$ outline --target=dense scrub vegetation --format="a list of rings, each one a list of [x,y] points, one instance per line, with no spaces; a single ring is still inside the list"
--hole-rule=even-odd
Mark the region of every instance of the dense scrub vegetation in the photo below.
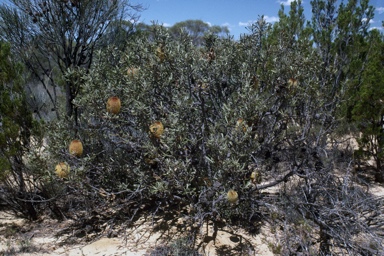
[[[8,160],[1,162],[2,200],[15,211],[33,219],[48,211],[55,218],[73,218],[83,223],[94,215],[108,213],[113,221],[131,223],[141,214],[178,213],[196,236],[205,221],[212,222],[215,230],[224,223],[256,232],[262,223],[268,223],[277,241],[271,245],[277,254],[294,255],[301,252],[307,255],[325,255],[343,253],[370,255],[383,251],[383,199],[370,194],[359,183],[355,169],[372,156],[376,162],[375,181],[383,182],[382,160],[383,152],[382,72],[383,36],[376,30],[369,31],[369,20],[373,18],[373,10],[368,1],[353,1],[337,6],[335,1],[312,1],[313,17],[310,22],[305,19],[300,1],[292,3],[289,13],[282,8],[279,13],[280,21],[272,25],[265,22],[263,17],[249,27],[249,33],[236,40],[208,31],[198,40],[186,30],[175,32],[154,23],[144,31],[134,30],[121,46],[122,40],[97,48],[97,41],[91,41],[95,47],[90,55],[81,47],[76,49],[93,60],[62,66],[62,51],[52,52],[60,64],[49,63],[63,72],[51,80],[68,92],[54,99],[57,118],[50,122],[35,125],[40,133],[24,135],[25,128],[32,127],[31,113],[23,113],[16,97],[7,96],[8,106],[2,105],[1,143],[4,149],[20,144],[18,150],[1,150],[1,157]],[[7,141],[7,122],[10,107],[30,123],[14,120],[13,137]],[[357,152],[346,144],[346,136],[357,135],[362,132]],[[86,4],[75,5],[63,0],[56,8],[88,8]],[[10,90],[9,79],[2,81],[2,93],[9,91],[23,95],[22,91]],[[101,42],[114,42],[107,38],[100,37]],[[11,43],[15,43],[4,33],[3,37]],[[10,71],[1,68],[2,77]]]

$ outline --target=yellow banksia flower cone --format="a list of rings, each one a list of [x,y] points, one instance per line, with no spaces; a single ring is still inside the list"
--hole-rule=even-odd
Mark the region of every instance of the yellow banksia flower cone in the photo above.
[[[60,163],[56,165],[55,170],[56,175],[61,178],[67,178],[69,175],[70,171],[70,167],[68,166],[69,165],[63,162],[60,162]]]
[[[157,47],[156,51],[156,55],[159,59],[161,63],[162,62],[165,60],[165,53],[163,48],[165,47],[162,45],[158,47]]]
[[[239,118],[236,123],[236,129],[242,129],[245,133],[247,130],[247,126],[246,122],[244,122],[243,118]]]
[[[72,155],[79,157],[83,154],[83,146],[81,141],[79,140],[72,140],[69,146],[69,153]]]
[[[227,200],[232,204],[236,203],[238,200],[238,194],[235,190],[231,189],[230,189],[227,194]]]
[[[253,171],[251,174],[250,178],[252,182],[252,183],[256,183],[257,184],[261,183],[262,179],[261,174],[259,171]]]
[[[211,63],[214,59],[215,61],[216,56],[215,52],[213,48],[210,48],[210,50],[207,56],[208,58],[209,63]]]
[[[155,121],[155,122],[151,124],[149,128],[150,128],[150,131],[152,135],[156,138],[160,138],[164,131],[164,128],[163,124],[159,121]]]
[[[128,68],[127,73],[128,77],[132,79],[133,78],[137,76],[139,72],[139,69],[137,68],[132,67],[134,68]]]
[[[288,87],[289,89],[293,89],[297,87],[298,83],[297,79],[293,78],[290,78],[288,81]]]
[[[121,102],[119,98],[115,96],[108,98],[107,103],[107,107],[106,105],[107,111],[111,114],[118,114],[120,112],[121,106]]]

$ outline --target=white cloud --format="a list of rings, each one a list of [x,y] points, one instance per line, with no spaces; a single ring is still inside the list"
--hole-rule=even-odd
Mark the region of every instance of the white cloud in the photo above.
[[[372,27],[368,29],[370,30],[374,30],[375,29],[381,31],[383,31],[383,27]]]
[[[380,14],[384,13],[384,7],[378,7],[374,9],[378,12],[380,13],[378,14]]]
[[[247,22],[239,22],[238,25],[241,26],[248,26],[254,22],[255,21],[249,21]]]
[[[369,22],[370,24],[375,23],[375,22],[372,18]],[[366,22],[367,20],[367,18],[363,18],[362,21],[362,22]]]
[[[227,27],[230,32],[232,30],[230,29],[234,27],[234,26],[227,22],[224,23],[220,25],[224,27]]]
[[[212,23],[207,21],[204,23],[207,23],[211,28],[212,24]]]
[[[272,17],[266,16],[264,16],[264,19],[267,21],[265,22],[272,23],[280,21],[279,20],[279,18],[275,16],[270,16]]]
[[[279,21],[279,18],[275,16],[266,16],[265,14],[264,19],[265,21],[269,23],[273,23]],[[248,26],[258,21],[256,20],[250,20],[246,22],[239,22],[238,25],[241,26]]]
[[[277,2],[280,4],[282,4],[286,6],[290,6],[292,2],[296,1],[294,0],[278,0]]]
[[[171,27],[172,25],[168,23],[163,23],[162,25],[165,27]]]

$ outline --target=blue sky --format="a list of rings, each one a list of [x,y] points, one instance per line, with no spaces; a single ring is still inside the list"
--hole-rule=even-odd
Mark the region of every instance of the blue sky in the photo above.
[[[155,21],[166,26],[171,26],[177,22],[189,19],[199,19],[213,25],[223,25],[228,26],[231,34],[238,38],[240,34],[248,32],[246,28],[247,24],[258,19],[263,14],[267,21],[274,22],[278,20],[277,15],[281,5],[285,5],[285,10],[288,11],[291,0],[134,0],[133,3],[140,3],[148,9],[142,11],[140,21],[149,24],[153,21]],[[381,27],[381,21],[384,20],[384,0],[371,0],[370,3],[377,8],[373,22],[371,23],[371,27]],[[304,0],[303,3],[305,11],[305,17],[310,20],[311,12],[310,0]]]
[[[227,26],[230,30],[230,34],[238,38],[240,34],[247,33],[246,25],[250,22],[257,20],[259,16],[263,15],[268,22],[274,22],[278,20],[277,15],[281,5],[285,5],[285,10],[288,11],[291,0],[131,0],[132,3],[138,3],[147,8],[141,14],[140,21],[149,24],[153,21],[157,22],[166,26],[171,26],[175,23],[189,19],[199,19],[213,25],[222,25]],[[379,28],[384,32],[380,24],[384,19],[384,0],[371,0],[370,3],[376,8],[374,20],[371,23],[371,27]],[[303,3],[305,11],[305,17],[310,20],[311,12],[310,0],[304,0]],[[6,0],[0,0],[0,4],[6,2]]]

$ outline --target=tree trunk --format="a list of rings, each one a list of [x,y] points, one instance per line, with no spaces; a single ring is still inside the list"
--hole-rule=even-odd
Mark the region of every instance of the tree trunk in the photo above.
[[[384,116],[381,116],[381,118],[379,124],[379,133],[377,137],[377,146],[376,161],[375,180],[375,181],[380,183],[384,183],[384,173],[382,169],[381,159],[384,142],[383,143],[384,137]]]
[[[26,185],[24,177],[24,171],[25,167],[23,162],[22,161],[21,157],[15,156],[14,157],[14,167],[15,167],[14,171],[17,177],[18,186],[19,186],[16,196],[17,207],[15,209],[19,207],[20,207],[20,210],[28,219],[35,220],[38,218],[38,214],[33,204],[28,197],[28,192],[26,188]]]
[[[73,124],[70,128],[76,131],[77,131],[78,123],[78,114],[77,107],[73,104],[73,100],[75,99],[77,92],[77,90],[72,82],[67,82],[66,85],[66,112],[67,118],[73,118],[74,123]]]
[[[320,226],[320,249],[319,254],[322,255],[330,255],[330,243],[329,245],[330,236],[324,231],[323,227]]]
[[[71,87],[72,87],[70,83],[68,81],[66,84],[66,113],[67,117],[72,117],[73,111],[73,102],[72,104],[73,97]]]
[[[376,163],[375,178],[375,182],[382,183],[384,183],[384,173],[383,173],[381,161],[379,157],[376,158]]]

